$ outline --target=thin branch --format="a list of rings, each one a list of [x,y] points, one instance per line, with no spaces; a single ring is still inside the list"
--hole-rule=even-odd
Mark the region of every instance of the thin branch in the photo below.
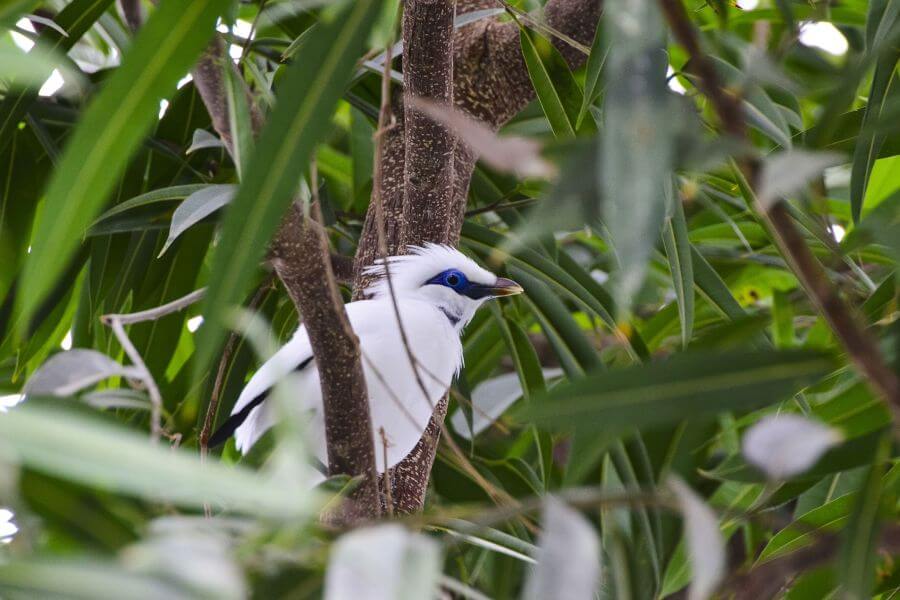
[[[382,426],[379,431],[382,444],[383,456],[383,463],[385,467],[384,477],[385,503],[386,512],[389,517],[393,517],[392,483],[391,470],[388,466],[388,456],[387,449],[389,443],[384,429]]]
[[[885,361],[877,343],[842,299],[821,265],[810,250],[794,222],[783,200],[775,203],[767,209],[760,204],[755,195],[759,165],[755,159],[744,157],[737,166],[736,175],[745,178],[746,187],[753,197],[755,210],[767,225],[782,254],[817,309],[834,331],[856,368],[866,379],[871,387],[886,400],[893,414],[895,430],[900,426],[900,379]],[[703,51],[695,28],[691,22],[681,0],[660,0],[661,7],[676,39],[687,51],[695,66],[701,89],[710,100],[725,130],[742,142],[748,139],[739,99],[727,93],[719,80],[715,67]]]
[[[125,331],[121,320],[112,315],[102,317],[104,323],[110,326],[133,365],[141,374],[141,378],[147,388],[151,406],[151,439],[154,444],[158,443],[162,432],[161,422],[162,398],[156,383],[139,353],[132,343]]]
[[[579,42],[570,36],[560,31],[548,24],[534,17],[530,14],[509,3],[507,0],[496,0],[496,2],[502,6],[512,15],[514,19],[520,19],[528,24],[536,30],[550,37],[554,37],[570,46],[582,54],[586,57],[590,55],[590,47]]]
[[[201,300],[206,292],[206,287],[194,291],[182,297],[160,306],[138,312],[125,314],[108,314],[101,317],[101,321],[108,324],[115,320],[125,325],[148,321],[155,321],[162,317],[179,311]]]
[[[331,472],[365,476],[365,480],[352,491],[352,500],[338,518],[352,523],[376,517],[380,512],[371,421],[358,341],[350,325],[332,268],[328,241],[324,228],[313,217],[320,213],[319,205],[313,201],[309,218],[295,203],[289,208],[270,247],[272,263],[299,313],[303,316],[319,369],[322,390],[329,468]],[[219,137],[229,146],[233,143],[222,69],[237,69],[226,53],[221,37],[217,36],[191,73]],[[262,116],[240,73],[234,72],[248,96],[253,133],[258,134],[262,127]],[[315,177],[310,186],[317,192]]]

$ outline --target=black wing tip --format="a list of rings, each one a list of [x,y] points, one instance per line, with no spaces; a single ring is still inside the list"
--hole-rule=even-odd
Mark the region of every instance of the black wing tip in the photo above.
[[[242,415],[233,415],[216,431],[215,431],[209,439],[207,445],[208,448],[215,448],[225,443],[234,433],[237,428],[243,422],[243,418],[239,420],[235,418]]]
[[[226,421],[209,439],[207,444],[207,448],[215,448],[225,443],[248,417],[252,410],[261,404],[268,396],[270,390],[266,390],[255,398],[246,406],[238,412],[231,415]],[[310,356],[302,361],[295,369],[295,371],[301,371],[312,362],[314,356]]]

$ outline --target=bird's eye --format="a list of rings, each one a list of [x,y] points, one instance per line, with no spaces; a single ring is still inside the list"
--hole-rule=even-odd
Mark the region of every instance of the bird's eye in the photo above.
[[[454,287],[460,283],[460,276],[455,273],[451,273],[446,276],[446,283],[449,285]]]

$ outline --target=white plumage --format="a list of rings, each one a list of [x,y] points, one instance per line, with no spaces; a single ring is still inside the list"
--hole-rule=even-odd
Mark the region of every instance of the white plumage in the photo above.
[[[389,469],[409,454],[423,434],[436,404],[446,392],[462,364],[460,333],[482,303],[491,298],[519,293],[522,289],[510,280],[497,277],[449,246],[429,244],[422,247],[410,247],[408,255],[391,257],[369,269],[380,278],[366,291],[372,298],[347,304],[346,309],[351,326],[359,338],[371,414],[377,470],[385,472],[385,450]],[[258,369],[242,392],[232,411],[232,421],[241,422],[235,431],[236,447],[245,454],[273,423],[274,410],[264,400],[267,390],[296,369],[297,399],[310,414],[311,451],[326,465],[327,460],[319,376],[305,327],[301,325],[290,341]],[[400,319],[427,395],[423,392],[403,343],[385,272],[389,271]]]

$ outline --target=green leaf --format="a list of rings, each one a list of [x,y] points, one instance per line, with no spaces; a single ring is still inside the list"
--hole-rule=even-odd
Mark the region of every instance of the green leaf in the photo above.
[[[54,68],[60,68],[67,82],[82,83],[81,73],[72,69],[66,68],[62,58],[53,51],[47,50],[40,46],[36,46],[29,52],[24,52],[16,46],[5,46],[0,46],[0,75],[11,90],[27,88],[40,88],[47,78],[46,73],[52,72]]]
[[[583,272],[577,276],[572,274],[573,261],[563,252],[559,253],[560,264],[559,266],[532,249],[519,247],[509,252],[503,249],[515,245],[511,240],[499,233],[466,220],[462,229],[462,239],[465,244],[491,260],[507,262],[518,267],[547,284],[557,293],[576,302],[600,319],[612,329],[627,337],[629,350],[636,359],[643,360],[649,355],[646,346],[636,329],[632,328],[626,333],[618,329],[611,315],[614,311],[610,297],[602,287],[587,274]],[[563,269],[562,264],[568,265]]]
[[[750,410],[785,399],[826,374],[834,365],[832,360],[820,354],[804,352],[723,352],[718,354],[695,353],[679,354],[665,361],[594,374],[574,382],[558,385],[538,402],[524,408],[522,417],[549,428],[572,428],[590,431],[624,431],[679,422],[686,415],[696,416],[736,410]]]
[[[131,211],[160,204],[165,204],[167,210],[173,201],[182,200],[208,187],[202,184],[192,184],[168,187],[154,190],[129,199],[114,206],[98,217],[91,226],[89,235],[107,233],[119,220],[122,215]]]
[[[67,259],[71,256],[95,214],[107,198],[122,170],[148,130],[157,119],[156,106],[160,99],[173,91],[178,80],[190,67],[213,33],[216,18],[229,3],[225,0],[197,0],[185,5],[173,0],[166,0],[153,14],[138,35],[119,68],[104,84],[101,92],[88,108],[71,138],[46,193],[43,217],[37,224],[32,243],[33,250],[24,267],[22,287],[23,291],[18,300],[18,311],[28,319],[60,274]]]
[[[696,248],[692,246],[691,252],[694,280],[698,289],[704,296],[723,316],[732,321],[739,321],[748,315],[734,297],[725,283]]]
[[[239,468],[231,468],[216,462],[201,463],[199,457],[151,444],[147,437],[125,431],[121,428],[63,410],[59,406],[45,405],[30,400],[0,416],[0,434],[4,440],[0,451],[6,460],[63,478],[122,494],[198,508],[209,502],[218,508],[249,514],[265,514],[274,518],[302,516],[312,511],[313,493],[290,481],[267,478]]]
[[[873,168],[885,139],[886,135],[877,131],[869,131],[871,123],[879,119],[887,101],[895,73],[895,67],[900,51],[886,58],[877,62],[859,136],[855,145],[852,164],[850,188],[851,214],[854,223],[859,223],[863,209],[863,204]]]
[[[232,68],[230,62],[222,65],[224,73],[226,97],[228,109],[229,123],[233,138],[231,151],[239,179],[242,180],[245,169],[253,148],[253,129],[247,95],[244,88],[244,84],[235,69]]]
[[[694,316],[694,284],[693,265],[691,255],[691,246],[688,236],[688,231],[682,204],[679,199],[673,203],[673,215],[667,218],[662,234],[663,240],[678,304],[682,335],[682,345],[686,348],[692,336]]]
[[[855,506],[858,506],[858,492],[851,492],[833,499],[801,515],[792,523],[775,534],[760,553],[757,563],[761,564],[798,550],[813,543],[823,534],[842,530],[851,531],[847,525]],[[900,467],[894,466],[883,478],[879,475],[879,486],[883,485],[886,492],[895,493],[899,491]],[[873,485],[870,478],[867,485]],[[873,471],[880,470],[876,467]]]
[[[598,22],[587,63],[586,68],[584,91],[581,105],[576,122],[576,128],[580,126],[591,105],[599,94],[600,76],[607,58],[609,50],[603,30],[604,26],[601,18]]]
[[[885,490],[885,480],[890,484],[900,480],[896,475],[884,475],[884,464],[891,456],[890,436],[884,434],[874,463],[869,467],[867,476],[857,495],[845,532],[839,565],[844,598],[855,600],[863,600],[871,597],[877,561],[876,546],[880,534],[879,527],[880,507],[885,496],[895,496],[886,502],[892,511],[896,503],[896,490]]]
[[[666,216],[666,187],[670,184],[677,126],[669,114],[675,109],[666,82],[666,37],[661,15],[655,3],[612,0],[603,7],[610,51],[605,71],[604,130],[600,143],[602,148],[596,173],[603,173],[600,183],[604,220],[618,263],[614,276],[613,296],[620,314],[614,315],[619,320],[626,313],[643,283],[648,263]]]
[[[525,298],[555,351],[567,375],[573,377],[602,366],[596,351],[564,304],[551,290],[547,285],[518,267],[510,267],[509,273],[525,290]]]
[[[228,204],[233,199],[236,188],[234,185],[209,185],[191,194],[177,207],[173,214],[168,236],[163,247],[158,256],[162,256],[175,240],[188,229]]]
[[[773,316],[772,323],[773,341],[776,348],[781,349],[789,349],[795,345],[795,339],[793,319],[793,308],[786,292],[775,290],[773,293],[772,316]]]
[[[583,95],[568,66],[561,54],[549,41],[525,28],[520,28],[520,39],[524,60],[541,106],[555,136],[563,139],[574,138],[583,100]],[[583,121],[584,128],[589,131],[595,130],[592,120]]]
[[[315,146],[331,128],[330,116],[349,79],[353,65],[362,53],[368,30],[374,22],[379,6],[378,2],[358,2],[312,32],[304,47],[304,55],[286,68],[278,90],[278,103],[261,135],[248,165],[247,173],[234,201],[226,212],[220,241],[214,254],[209,292],[204,307],[206,321],[199,338],[196,366],[199,370],[205,369],[224,336],[224,315],[230,306],[238,302],[251,283],[252,275],[265,251],[266,244],[276,229],[282,216],[292,201],[300,180],[300,174],[312,155]]]

